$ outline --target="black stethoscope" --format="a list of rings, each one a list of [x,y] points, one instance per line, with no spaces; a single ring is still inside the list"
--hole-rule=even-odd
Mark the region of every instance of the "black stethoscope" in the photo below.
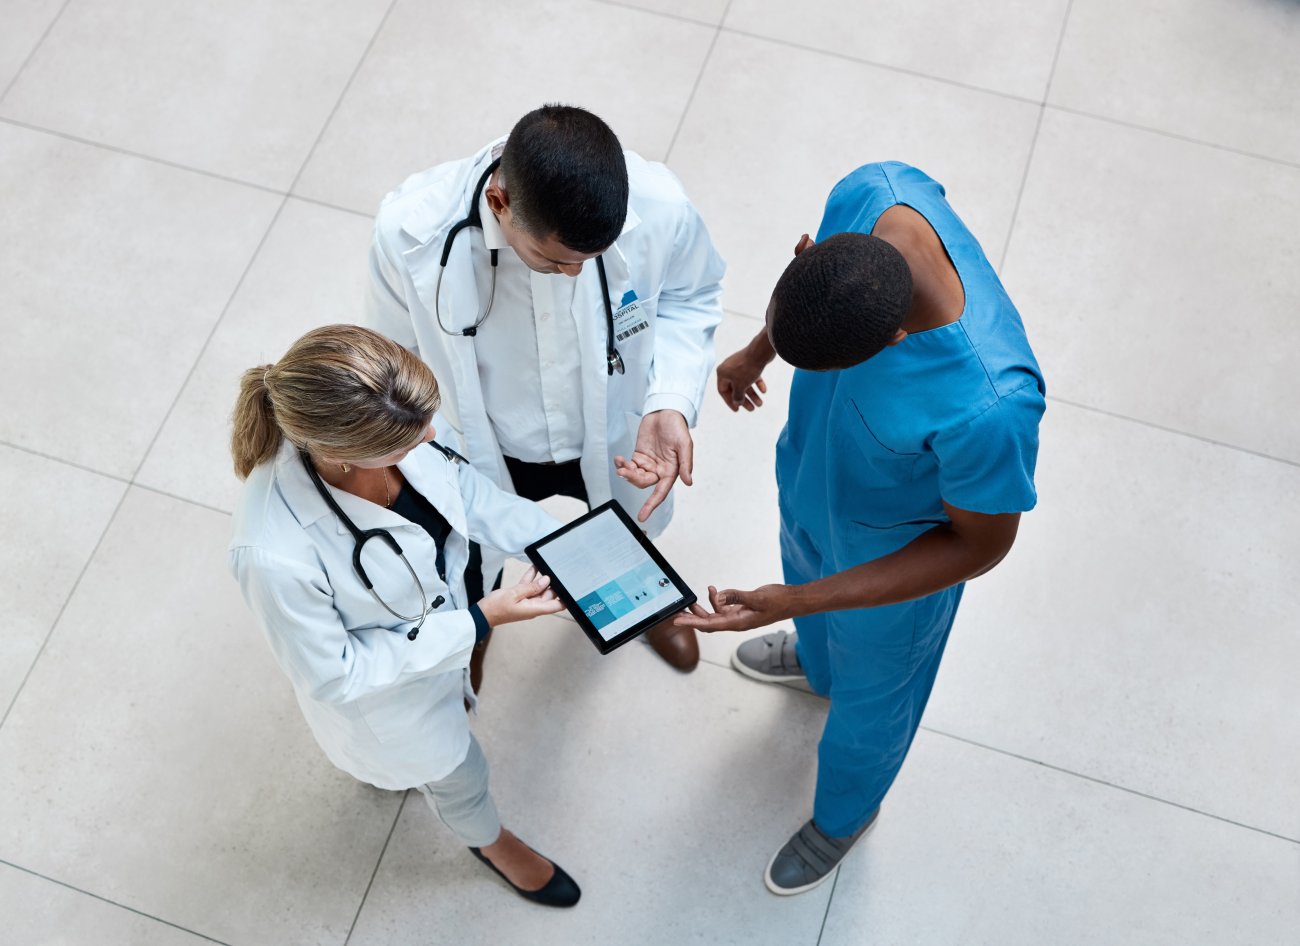
[[[492,269],[492,279],[488,302],[481,316],[467,329],[455,331],[447,329],[440,315],[441,284],[455,239],[462,230],[468,227],[482,229],[480,206],[482,194],[487,182],[500,163],[500,157],[490,163],[478,181],[473,193],[468,215],[451,227],[446,236],[440,259],[434,299],[435,316],[438,326],[445,334],[474,337],[491,312],[495,294],[498,260],[498,249],[490,249],[490,261]],[[624,363],[615,345],[613,311],[602,253],[594,259],[600,279],[605,316],[607,335],[606,347],[608,375],[625,373]]]
[[[353,568],[367,590],[384,609],[400,620],[417,622],[407,634],[408,640],[415,641],[427,616],[443,604],[446,599],[440,594],[430,603],[419,578],[397,541],[388,530],[381,528],[361,530],[347,515],[329,492],[306,451],[300,451],[300,457],[317,491],[353,537],[354,543],[352,558]],[[415,615],[409,616],[400,613],[386,603],[375,590],[361,561],[362,550],[368,541],[376,538],[389,547],[400,559],[407,569],[418,590],[421,600],[420,611]],[[429,445],[438,450],[453,463],[466,462],[464,457],[457,452],[430,440]]]

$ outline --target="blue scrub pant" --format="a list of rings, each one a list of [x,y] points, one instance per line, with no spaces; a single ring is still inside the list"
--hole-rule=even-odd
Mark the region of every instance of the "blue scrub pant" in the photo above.
[[[798,657],[813,690],[830,698],[829,713],[818,749],[818,768],[813,817],[818,827],[832,838],[852,835],[878,807],[898,773],[917,730],[932,688],[964,586],[959,585],[915,601],[883,607],[824,613],[795,619]],[[837,566],[783,510],[780,542],[786,583],[803,583],[831,575],[856,563]]]

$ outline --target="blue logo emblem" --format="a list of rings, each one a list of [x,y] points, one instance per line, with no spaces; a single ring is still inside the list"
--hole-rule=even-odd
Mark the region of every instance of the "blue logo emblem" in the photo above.
[[[629,289],[624,295],[619,305],[620,308],[625,307],[629,305],[637,300],[637,296],[634,290]]]

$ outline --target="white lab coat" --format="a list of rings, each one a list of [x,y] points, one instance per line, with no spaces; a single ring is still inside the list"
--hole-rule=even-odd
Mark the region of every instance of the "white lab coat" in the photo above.
[[[665,166],[626,152],[630,189],[628,219],[622,234],[604,255],[612,304],[616,309],[631,289],[648,316],[649,329],[616,343],[627,372],[606,373],[606,320],[595,263],[586,264],[576,282],[572,310],[580,335],[584,434],[580,468],[592,507],[615,497],[634,515],[649,495],[616,475],[613,456],[631,456],[642,415],[665,408],[680,410],[693,428],[714,364],[713,334],[721,319],[720,282],[726,267],[676,177]],[[433,295],[447,231],[469,213],[474,187],[491,160],[496,142],[468,159],[443,164],[413,176],[385,199],[378,214],[370,257],[371,277],[368,318],[372,327],[417,352],[433,370],[443,390],[442,422],[457,432],[460,448],[482,474],[505,489],[514,489],[483,400],[473,338],[443,333],[435,319]],[[470,240],[482,240],[481,231],[466,229],[455,240],[440,290],[443,322],[454,332],[472,325],[483,310],[471,262]],[[671,493],[644,526],[652,537],[662,532],[671,516]],[[500,566],[502,556],[484,548],[484,574],[490,584]],[[510,317],[498,311],[491,318]]]
[[[447,600],[427,618],[415,642],[406,637],[415,622],[396,619],[374,600],[352,568],[353,537],[317,492],[295,448],[285,442],[274,460],[258,465],[247,478],[235,515],[229,562],[246,600],[259,620],[279,666],[289,678],[310,728],[330,761],[356,778],[386,789],[403,789],[443,778],[464,760],[470,742],[463,698],[473,699],[467,668],[476,634],[463,579],[470,537],[515,554],[561,525],[535,504],[499,490],[467,464],[452,462],[431,446],[418,446],[397,466],[409,482],[446,518],[452,530],[444,545],[446,584],[437,577],[435,543],[423,528],[382,507],[327,486],[342,509],[360,529],[390,529],[421,581],[430,604],[440,594]],[[377,539],[366,544],[363,563],[376,589],[395,610],[411,616],[420,610],[420,598],[406,567]]]

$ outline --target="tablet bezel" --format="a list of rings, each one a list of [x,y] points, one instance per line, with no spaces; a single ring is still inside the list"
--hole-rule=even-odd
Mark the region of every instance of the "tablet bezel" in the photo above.
[[[617,500],[610,500],[528,546],[525,553],[538,571],[550,577],[552,588],[581,628],[601,654],[607,654],[640,635],[673,614],[688,608],[698,600],[695,594],[685,583]],[[611,509],[628,531],[638,542],[682,597],[671,606],[645,618],[607,641],[580,607],[573,596],[545,562],[541,548],[553,540]]]

